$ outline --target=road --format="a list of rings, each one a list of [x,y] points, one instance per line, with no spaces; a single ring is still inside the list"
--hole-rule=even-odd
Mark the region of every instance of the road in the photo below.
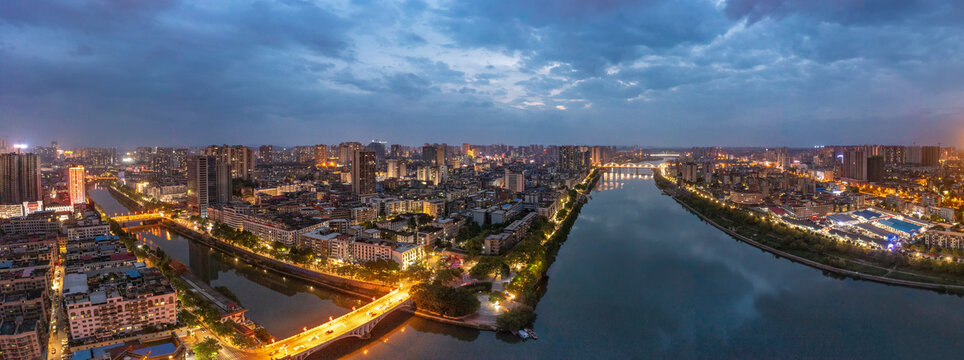
[[[275,358],[287,355],[292,355],[336,339],[358,327],[367,323],[373,318],[379,316],[392,310],[400,304],[408,300],[410,296],[408,289],[397,289],[372,302],[354,310],[338,318],[308,330],[259,349],[259,358],[271,357]]]
[[[222,349],[218,355],[218,359],[230,359],[234,360],[247,359],[275,359],[297,354],[314,347],[336,339],[367,323],[372,319],[393,310],[399,305],[409,300],[410,294],[407,288],[395,290],[376,300],[335,319],[282,340],[256,349],[243,349],[235,348],[225,341],[221,341]],[[219,338],[202,327],[193,331],[193,335],[184,337],[185,344],[188,348],[208,337],[217,339]]]
[[[49,332],[48,345],[48,354],[47,359],[60,359],[66,347],[63,345],[63,341],[68,339],[68,333],[69,329],[66,317],[61,310],[63,286],[64,267],[55,265],[51,270],[55,272],[51,284],[50,300],[51,299]]]

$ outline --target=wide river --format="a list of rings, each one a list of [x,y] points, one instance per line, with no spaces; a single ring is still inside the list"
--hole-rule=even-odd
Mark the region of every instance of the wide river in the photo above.
[[[964,335],[964,298],[920,290],[826,277],[820,271],[773,256],[739,242],[688,213],[672,199],[661,194],[651,180],[630,172],[605,175],[583,210],[549,272],[548,290],[537,308],[538,318],[534,327],[540,340],[522,342],[515,337],[443,325],[399,313],[380,323],[369,340],[346,340],[325,350],[318,358],[338,357],[390,359],[631,358],[957,358],[961,352],[954,346]],[[141,237],[165,250],[215,285],[225,285],[238,295],[252,317],[277,336],[287,336],[303,327],[346,312],[359,300],[249,268],[191,245],[185,238],[159,230]],[[90,195],[112,212],[110,195],[102,190],[93,190]]]

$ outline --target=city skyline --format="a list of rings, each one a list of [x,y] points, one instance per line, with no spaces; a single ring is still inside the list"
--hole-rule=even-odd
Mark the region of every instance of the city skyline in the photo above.
[[[295,145],[377,138],[399,143],[446,142],[529,144],[533,143],[642,144],[663,147],[714,145],[787,145],[802,147],[830,144],[884,143],[961,145],[964,135],[957,95],[964,89],[953,80],[964,68],[953,56],[964,43],[958,36],[960,5],[949,1],[887,2],[869,6],[857,1],[690,1],[676,2],[562,2],[547,6],[524,1],[481,5],[437,2],[349,4],[296,2],[246,4],[206,2],[202,6],[174,1],[141,4],[105,2],[88,5],[7,1],[0,16],[0,71],[8,75],[0,85],[0,118],[13,142],[45,144],[54,139],[68,146],[200,145],[224,143]]]

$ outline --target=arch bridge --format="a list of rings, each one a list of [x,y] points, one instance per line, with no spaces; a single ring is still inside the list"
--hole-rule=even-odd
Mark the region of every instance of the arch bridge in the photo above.
[[[123,227],[127,227],[126,224],[133,222],[139,222],[151,220],[159,220],[164,218],[160,212],[150,212],[144,213],[133,214],[114,216],[109,219],[113,220]]]
[[[656,169],[660,166],[655,164],[646,162],[638,163],[617,163],[612,162],[604,164],[600,166],[604,168],[619,169]]]
[[[258,358],[278,358],[302,360],[319,351],[339,340],[350,337],[368,338],[371,332],[377,324],[391,313],[400,309],[411,309],[414,305],[407,290],[397,289],[374,301],[333,320],[259,349],[262,353],[258,354]]]

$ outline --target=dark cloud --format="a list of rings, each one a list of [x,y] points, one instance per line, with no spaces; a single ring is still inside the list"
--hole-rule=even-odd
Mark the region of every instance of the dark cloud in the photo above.
[[[550,62],[564,62],[589,76],[598,75],[607,66],[633,60],[646,48],[665,49],[689,43],[703,43],[724,32],[729,24],[709,2],[698,0],[670,1],[579,1],[573,0],[553,2],[505,0],[492,2],[460,2],[447,13],[448,19],[444,24],[460,43],[509,50],[518,50],[530,56],[530,67],[541,67]]]
[[[6,133],[76,145],[162,143],[197,144],[224,142],[291,144],[378,137],[400,142],[453,141],[523,143],[639,143],[656,145],[727,144],[776,144],[811,145],[828,142],[960,142],[962,112],[958,99],[964,87],[957,79],[964,75],[962,7],[956,1],[760,0],[531,1],[450,2],[441,7],[421,1],[312,2],[296,0],[264,1],[139,1],[135,0],[43,1],[8,0],[0,2],[0,119]],[[835,128],[828,132],[799,132],[812,128]],[[900,130],[913,121],[917,133]],[[430,135],[416,129],[436,129]]]

